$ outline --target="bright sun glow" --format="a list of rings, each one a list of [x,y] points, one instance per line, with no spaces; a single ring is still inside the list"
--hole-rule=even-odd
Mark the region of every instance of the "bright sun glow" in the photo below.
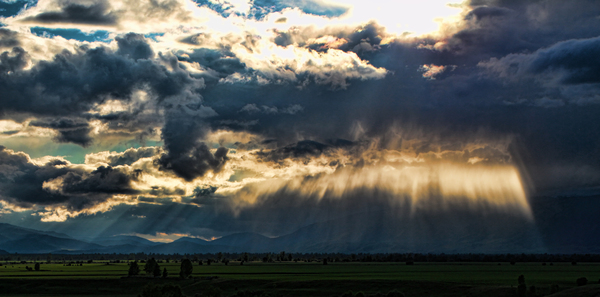
[[[343,1],[346,3],[350,2],[352,8],[347,18],[357,22],[360,20],[373,19],[385,27],[390,33],[401,34],[408,32],[416,35],[420,35],[438,31],[440,23],[446,19],[454,18],[460,13],[460,9],[447,5],[453,2],[445,0],[410,1],[408,0],[392,1],[367,1],[354,0],[350,1]]]

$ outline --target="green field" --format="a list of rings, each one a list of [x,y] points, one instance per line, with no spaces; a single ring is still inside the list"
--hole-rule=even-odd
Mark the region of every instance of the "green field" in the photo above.
[[[178,279],[180,263],[159,263],[161,270],[166,267],[170,277],[166,279],[155,279],[142,276],[126,278],[128,267],[127,263],[86,263],[81,266],[66,266],[62,264],[41,264],[41,271],[26,271],[25,266],[33,267],[33,263],[3,265],[0,269],[0,295],[29,296],[37,295],[50,296],[78,295],[115,296],[136,296],[147,283],[161,284],[173,283],[181,287],[186,295],[193,296],[209,287],[218,288],[223,292],[222,296],[230,296],[244,290],[261,291],[276,296],[337,296],[349,290],[362,291],[367,294],[384,293],[396,289],[408,296],[515,296],[518,275],[524,275],[528,286],[535,286],[539,296],[550,295],[550,286],[558,286],[562,292],[576,286],[576,278],[585,277],[589,280],[586,290],[600,293],[600,263],[594,263],[556,263],[544,266],[540,263],[519,263],[515,265],[492,263],[416,263],[410,266],[403,263],[332,263],[325,265],[318,263],[269,263],[255,262],[247,263],[232,262],[228,264],[194,265],[192,279],[182,280]]]

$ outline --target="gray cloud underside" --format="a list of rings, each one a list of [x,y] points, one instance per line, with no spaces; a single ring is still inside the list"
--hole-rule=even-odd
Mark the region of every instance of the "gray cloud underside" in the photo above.
[[[102,102],[106,96],[122,100],[128,100],[133,90],[140,88],[147,87],[161,98],[178,95],[190,88],[201,86],[202,82],[192,78],[186,73],[180,70],[168,71],[165,67],[146,59],[135,60],[112,52],[107,48],[100,47],[92,49],[81,48],[79,53],[66,52],[55,56],[53,61],[43,61],[27,71],[16,71],[11,75],[1,74],[3,79],[0,83],[0,90],[3,94],[7,94],[2,104],[4,114],[9,112],[28,113],[38,115],[62,115],[66,116],[86,112],[91,108],[93,104]],[[129,54],[136,49],[126,49],[130,44],[120,43],[124,46],[119,53]],[[17,55],[21,60],[26,59]]]
[[[65,205],[68,210],[80,210],[94,206],[107,200],[113,194],[133,194],[138,192],[131,187],[131,181],[136,179],[140,173],[135,171],[129,172],[119,169],[102,166],[93,171],[89,172],[83,169],[71,166],[64,161],[57,159],[49,162],[44,165],[37,165],[32,163],[25,154],[12,152],[0,145],[0,186],[2,190],[1,199],[19,206],[28,207],[35,205],[45,206],[50,205]],[[59,187],[50,189],[44,187],[44,182],[50,182],[56,179],[60,179]]]
[[[56,23],[94,24],[95,25],[112,25],[116,24],[117,20],[116,16],[109,11],[108,3],[103,0],[88,6],[76,3],[71,3],[67,2],[63,2],[63,5],[59,11],[41,13],[35,16],[24,19],[25,22]]]
[[[227,161],[227,148],[219,148],[214,154],[204,138],[208,132],[221,129],[250,132],[272,141],[261,157],[266,162],[306,158],[326,154],[332,139],[351,139],[349,147],[360,146],[360,140],[378,138],[384,143],[392,125],[402,126],[425,138],[434,134],[436,140],[424,141],[418,153],[435,152],[441,145],[458,146],[480,132],[488,137],[515,137],[509,149],[510,156],[493,149],[469,153],[468,157],[488,158],[520,163],[538,191],[597,186],[600,181],[600,143],[596,140],[600,125],[597,116],[600,109],[593,99],[598,93],[598,17],[600,8],[591,1],[547,1],[542,4],[536,1],[471,1],[475,9],[466,16],[468,27],[444,40],[446,46],[441,49],[427,49],[437,40],[424,39],[409,43],[381,44],[386,31],[373,23],[348,31],[333,32],[309,28],[288,32],[276,32],[273,41],[281,47],[292,45],[322,53],[330,51],[330,45],[322,43],[309,44],[308,40],[330,35],[347,40],[335,49],[356,54],[376,67],[385,67],[391,73],[379,80],[352,80],[347,89],[334,90],[328,85],[309,83],[301,88],[290,82],[262,84],[256,80],[224,84],[219,81],[233,74],[243,74],[255,79],[261,74],[244,64],[227,46],[159,53],[140,35],[130,34],[117,38],[118,49],[80,47],[76,53],[65,52],[55,56],[54,60],[41,62],[27,70],[29,59],[14,32],[0,28],[0,45],[4,50],[0,57],[0,99],[2,118],[9,118],[28,113],[41,119],[30,125],[54,129],[58,134],[55,140],[86,145],[92,143],[88,120],[99,119],[112,129],[140,118],[137,113],[130,111],[105,115],[85,114],[96,104],[104,103],[107,97],[128,103],[135,89],[148,90],[166,113],[155,118],[146,118],[130,129],[138,131],[139,126],[162,126],[163,151],[144,154],[159,156],[156,166],[190,181],[211,172],[219,172]],[[449,66],[458,65],[454,71],[443,72],[433,80],[424,79],[418,69],[425,64]],[[68,173],[60,168],[50,170],[43,178],[31,173],[31,191],[42,191],[42,182]],[[283,109],[296,105],[302,106],[302,111],[294,114],[279,112],[240,112],[249,106]],[[74,184],[68,191],[82,193],[88,183],[74,177],[67,180]],[[197,34],[182,38],[183,43],[202,46],[205,35]],[[50,201],[62,202],[71,199],[66,195],[35,192]],[[68,15],[68,5],[50,19],[78,23]],[[209,70],[199,74],[187,69],[183,62],[196,63]],[[101,8],[86,7],[101,21],[111,15]],[[125,186],[111,190],[91,189],[92,193],[131,192]],[[251,36],[241,41],[252,52],[254,40]],[[24,172],[38,172],[38,167],[24,165]],[[298,74],[298,81],[312,78],[310,74]],[[132,161],[116,160],[110,166],[127,164]],[[102,179],[102,171],[98,171],[90,176]],[[174,104],[168,98],[182,99]]]

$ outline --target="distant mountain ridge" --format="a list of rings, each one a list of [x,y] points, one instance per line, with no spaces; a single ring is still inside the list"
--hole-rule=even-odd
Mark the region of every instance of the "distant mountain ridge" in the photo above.
[[[154,242],[147,239],[136,236],[126,235],[116,235],[118,236],[104,237],[100,237],[92,239],[90,242],[98,245],[110,247],[110,246],[133,245],[145,245],[150,246],[162,244],[160,243]]]
[[[48,235],[59,238],[72,239],[73,238],[65,234],[52,231],[43,231],[27,228],[17,226],[5,223],[0,223],[0,240],[4,241],[5,240],[11,240],[18,239],[27,234],[41,234]]]
[[[46,253],[64,251],[69,251],[86,250],[101,247],[98,245],[94,244],[72,238],[65,234],[49,231],[42,231],[20,227],[4,223],[0,223],[0,249],[4,250],[11,253]]]
[[[192,237],[182,237],[170,243],[155,242],[136,236],[118,236],[94,238],[90,240],[75,239],[65,234],[24,228],[0,222],[0,252],[15,253],[134,253],[186,254],[228,252],[233,253],[249,252],[254,253],[275,252],[332,253],[491,253],[600,253],[600,221],[596,213],[600,206],[600,197],[546,197],[531,200],[534,220],[517,215],[467,212],[438,213],[419,216],[400,215],[391,211],[383,212],[365,212],[307,225],[288,234],[273,238],[250,232],[235,233],[211,241]]]

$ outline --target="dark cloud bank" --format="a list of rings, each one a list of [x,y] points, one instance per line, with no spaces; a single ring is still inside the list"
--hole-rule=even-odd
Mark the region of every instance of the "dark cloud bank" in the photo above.
[[[27,18],[23,21],[28,22],[50,23],[48,24],[61,23],[87,24],[102,25],[113,25],[117,22],[117,17],[109,11],[109,5],[107,1],[98,1],[90,5],[86,5],[68,1],[63,1],[59,11],[47,12],[41,13],[35,16]]]
[[[446,39],[443,49],[428,49],[435,40],[380,45],[384,32],[373,23],[352,34],[339,35],[349,41],[340,49],[354,52],[374,65],[391,71],[384,79],[368,81],[351,80],[347,89],[334,91],[328,86],[310,84],[301,88],[293,83],[262,85],[253,81],[234,84],[217,83],[232,73],[255,74],[226,48],[219,50],[197,50],[187,55],[157,54],[141,35],[130,34],[117,38],[118,49],[80,47],[76,53],[65,52],[25,70],[29,59],[12,30],[0,29],[0,111],[2,118],[16,118],[24,114],[41,118],[29,125],[56,130],[56,141],[90,145],[94,140],[90,137],[89,116],[83,116],[94,104],[103,102],[107,96],[127,103],[134,88],[147,89],[167,112],[155,122],[163,126],[164,150],[150,152],[144,156],[159,155],[154,165],[189,182],[210,172],[218,173],[228,161],[228,148],[221,147],[213,154],[204,138],[209,130],[222,129],[251,132],[270,140],[269,145],[277,149],[260,156],[265,163],[318,156],[335,146],[330,139],[351,139],[343,144],[357,147],[362,139],[385,138],[392,126],[400,126],[417,135],[436,135],[429,146],[425,143],[419,152],[433,152],[439,143],[460,143],[482,133],[490,138],[512,138],[507,152],[531,185],[531,202],[536,224],[515,219],[515,225],[502,226],[511,215],[466,213],[459,205],[451,214],[427,213],[406,220],[407,215],[388,214],[382,193],[355,193],[341,204],[304,197],[283,190],[236,214],[228,205],[227,198],[215,195],[213,190],[199,192],[192,199],[203,208],[172,203],[118,207],[114,214],[124,215],[107,228],[108,232],[128,224],[128,231],[140,233],[169,232],[211,236],[246,231],[277,235],[300,232],[307,242],[339,235],[343,244],[355,243],[360,252],[366,242],[382,242],[391,237],[390,249],[416,250],[435,245],[430,251],[452,251],[457,245],[468,251],[545,251],[556,252],[585,251],[597,244],[599,221],[588,212],[597,208],[600,182],[600,120],[600,68],[599,64],[600,8],[595,1],[472,1],[473,11],[465,17],[470,26]],[[70,208],[81,209],[103,202],[113,193],[134,194],[129,184],[141,174],[103,166],[90,173],[64,166],[59,159],[38,167],[19,154],[0,149],[2,199],[22,206],[66,203]],[[48,12],[35,17],[38,22],[79,22],[80,16],[89,16],[86,22],[108,24],[114,20],[102,5],[85,7],[85,14],[74,14],[84,8],[71,3],[58,12]],[[250,105],[284,108],[298,104],[303,109],[297,113],[239,112]],[[278,32],[274,41],[282,47],[293,43],[326,52],[322,45],[305,45],[289,32]],[[457,67],[430,80],[423,78],[419,68],[426,64]],[[200,64],[213,72],[190,74],[176,60]],[[62,187],[56,192],[42,188],[43,182],[62,177]],[[478,249],[477,244],[488,246],[500,238],[505,241],[497,250]],[[448,234],[477,238],[471,242],[455,242]],[[79,217],[73,221],[92,224],[97,218]],[[110,166],[132,163],[124,159],[114,159]],[[210,117],[192,112],[211,108]],[[145,222],[135,221],[133,215],[148,216]],[[199,36],[183,41],[197,44]],[[181,103],[172,103],[174,98],[188,98]]]
[[[109,199],[112,194],[134,194],[138,192],[131,187],[131,181],[138,178],[140,171],[129,171],[102,166],[91,172],[86,171],[82,169],[70,167],[68,163],[59,159],[52,160],[43,165],[37,165],[31,162],[25,154],[13,152],[0,145],[0,186],[3,192],[0,196],[3,200],[25,208],[35,205],[45,206],[50,205],[65,205],[67,209],[77,211],[92,207]],[[50,182],[58,180],[57,184],[49,189],[44,187],[44,182]]]

